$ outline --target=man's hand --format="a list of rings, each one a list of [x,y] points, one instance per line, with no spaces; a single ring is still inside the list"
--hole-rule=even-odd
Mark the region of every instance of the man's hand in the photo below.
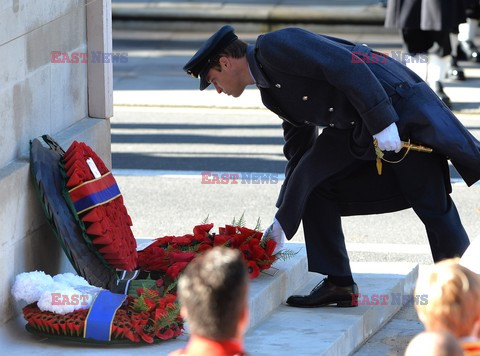
[[[373,138],[377,140],[378,147],[383,151],[395,151],[397,154],[402,148],[402,144],[399,135],[397,127],[395,123],[392,123],[382,131],[374,135],[373,134]]]
[[[276,242],[276,246],[274,250],[273,254],[275,254],[281,250],[283,249],[286,236],[280,224],[276,218],[274,218],[273,222],[270,226],[265,229],[264,234],[263,233],[264,238],[269,238]]]

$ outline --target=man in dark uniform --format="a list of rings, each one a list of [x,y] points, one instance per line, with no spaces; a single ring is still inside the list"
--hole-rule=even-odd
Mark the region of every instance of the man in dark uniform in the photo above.
[[[450,195],[451,190],[447,157],[451,160],[469,186],[480,179],[480,145],[436,95],[419,77],[402,64],[363,45],[356,45],[345,40],[319,35],[294,27],[260,35],[253,46],[238,39],[231,26],[224,26],[206,42],[183,68],[187,73],[200,79],[200,91],[213,84],[218,92],[239,97],[247,85],[255,84],[260,91],[264,105],[282,119],[285,139],[284,152],[288,161],[284,181],[277,203],[278,210],[273,223],[266,231],[281,245],[283,236],[290,240],[303,220],[309,270],[328,276],[307,295],[290,296],[287,301],[290,306],[313,307],[325,305],[352,306],[351,294],[359,291],[353,280],[341,225],[341,216],[385,213],[412,207],[425,225],[434,261],[463,254],[469,241]],[[433,153],[406,152],[400,139],[433,148]],[[395,164],[387,163],[377,173],[374,139],[386,159],[400,161]],[[320,135],[318,127],[325,127]]]

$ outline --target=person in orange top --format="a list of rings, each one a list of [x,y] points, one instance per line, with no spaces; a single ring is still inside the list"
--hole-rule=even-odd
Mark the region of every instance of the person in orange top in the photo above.
[[[243,350],[243,337],[249,323],[248,294],[248,274],[246,265],[239,251],[223,247],[216,247],[194,259],[187,267],[179,279],[178,288],[178,294],[181,305],[181,314],[187,321],[191,336],[185,348],[171,352],[168,356],[205,356],[234,356],[247,355]]]

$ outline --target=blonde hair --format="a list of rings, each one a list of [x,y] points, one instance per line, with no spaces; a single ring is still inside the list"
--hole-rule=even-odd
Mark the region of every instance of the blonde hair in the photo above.
[[[463,266],[459,265],[459,259],[455,258],[442,261],[430,267],[420,275],[416,286],[415,295],[427,295],[428,303],[416,303],[416,310],[427,331],[433,331],[437,332],[448,331],[457,337],[462,337],[469,336],[475,323],[479,319],[480,313],[480,276]]]

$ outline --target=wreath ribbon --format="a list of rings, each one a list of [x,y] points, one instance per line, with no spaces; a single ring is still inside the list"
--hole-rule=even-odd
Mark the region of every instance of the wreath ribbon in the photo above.
[[[105,204],[113,200],[121,195],[119,188],[111,172],[109,172],[100,177],[86,182],[68,191],[78,215],[97,206]]]

